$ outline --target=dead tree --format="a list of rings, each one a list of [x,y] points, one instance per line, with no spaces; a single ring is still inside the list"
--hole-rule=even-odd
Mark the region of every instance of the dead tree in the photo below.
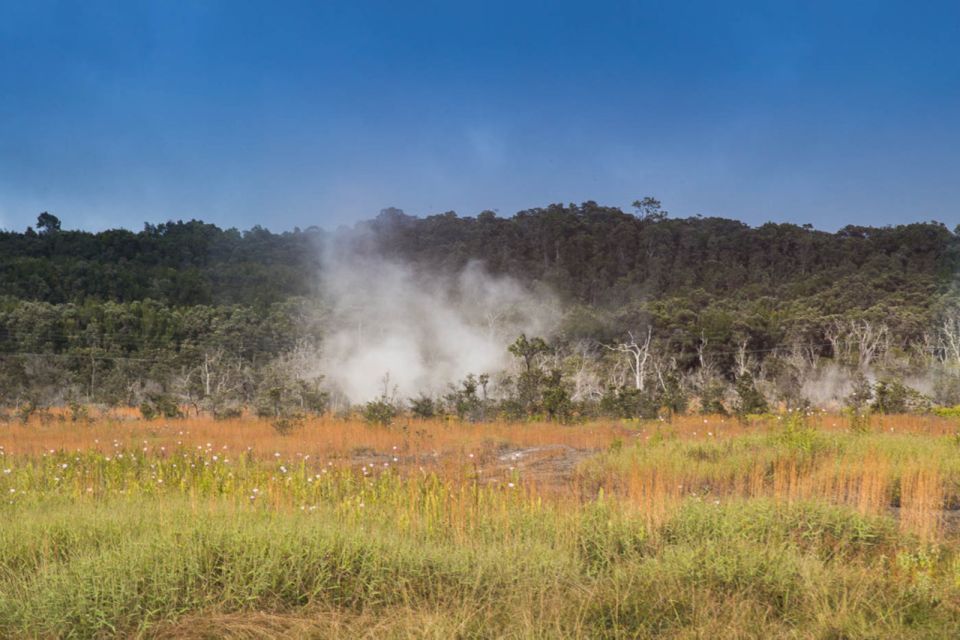
[[[944,360],[955,364],[960,364],[960,312],[954,310],[945,316],[939,331],[939,347],[942,351]]]
[[[755,359],[751,356],[751,352],[747,349],[749,340],[745,339],[740,342],[734,355],[737,372],[737,379],[753,369],[755,365]]]
[[[564,360],[565,368],[569,373],[569,377],[573,384],[573,391],[571,396],[574,401],[580,401],[588,399],[599,398],[602,394],[602,385],[597,369],[597,359],[593,342],[586,340],[579,340],[571,346],[569,355]]]
[[[629,340],[612,345],[603,345],[606,349],[623,354],[634,377],[635,388],[641,392],[645,390],[646,367],[650,356],[650,348],[652,336],[652,327],[648,327],[648,332],[642,343],[638,341],[632,332],[628,332]]]
[[[890,333],[886,324],[865,319],[857,320],[837,321],[827,330],[826,336],[832,347],[835,358],[852,362],[855,360],[858,371],[866,371],[876,358],[885,353],[889,349]]]

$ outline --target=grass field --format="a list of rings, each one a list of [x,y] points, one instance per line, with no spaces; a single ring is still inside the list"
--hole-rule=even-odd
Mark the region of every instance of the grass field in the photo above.
[[[145,422],[117,414],[78,422],[55,416],[0,427],[0,637],[142,637],[155,638],[389,637],[960,638],[960,445],[957,422],[933,416],[875,416],[867,427],[853,431],[842,416],[766,416],[745,422],[719,417],[682,417],[669,422],[605,422],[577,425],[401,421],[388,428],[329,418],[314,419],[283,437],[266,421],[248,418],[220,422],[202,418]]]

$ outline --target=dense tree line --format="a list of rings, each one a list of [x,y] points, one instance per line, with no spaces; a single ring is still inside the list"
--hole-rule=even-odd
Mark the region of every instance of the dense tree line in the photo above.
[[[749,225],[721,218],[672,219],[649,197],[628,212],[590,202],[531,209],[503,219],[488,211],[471,218],[450,213],[418,218],[390,208],[351,231],[351,238],[378,254],[429,270],[455,272],[478,260],[492,273],[508,275],[533,288],[546,287],[560,296],[566,312],[559,333],[523,367],[494,380],[454,382],[447,407],[466,416],[487,405],[487,384],[511,398],[503,407],[514,413],[566,413],[579,402],[624,415],[655,414],[666,406],[682,411],[694,396],[701,407],[762,409],[766,402],[799,403],[826,374],[825,363],[844,369],[843,389],[854,385],[854,375],[869,374],[889,405],[890,383],[937,371],[921,385],[928,398],[959,403],[960,327],[955,281],[960,265],[960,236],[935,222],[881,228],[848,226],[833,234],[794,224]],[[139,404],[171,394],[200,408],[215,410],[256,402],[279,415],[288,404],[318,403],[318,377],[292,362],[321,347],[325,314],[319,284],[326,233],[316,228],[276,234],[259,227],[244,232],[195,221],[147,225],[141,231],[113,230],[96,233],[64,230],[55,215],[45,213],[25,233],[0,232],[0,403],[19,405],[70,401]],[[295,374],[281,382],[281,361]]]
[[[754,228],[737,221],[717,218],[667,219],[663,213],[636,215],[587,201],[581,205],[553,205],[502,218],[488,211],[471,218],[449,212],[420,219],[389,208],[374,220],[357,225],[384,254],[434,268],[459,269],[472,260],[481,260],[490,271],[548,285],[568,300],[593,307],[616,308],[635,301],[700,295],[739,302],[767,297],[783,302],[805,300],[831,314],[883,304],[917,306],[911,295],[929,296],[955,275],[960,264],[960,240],[941,223],[922,223],[880,228],[849,226],[833,234],[798,225],[770,223]],[[276,234],[259,227],[244,232],[195,221],[146,225],[140,233],[119,229],[96,233],[60,230],[58,219],[36,231],[0,232],[0,295],[56,303],[96,300],[122,302],[150,299],[169,305],[218,304],[256,305],[315,293],[324,232],[316,228]]]
[[[243,232],[193,220],[147,225],[139,232],[117,229],[96,233],[60,230],[60,221],[50,214],[42,214],[38,223],[39,233],[30,227],[24,233],[0,232],[0,296],[55,303],[97,301],[129,302],[148,299],[172,306],[237,304],[262,305],[281,301],[289,297],[315,294],[318,263],[317,243],[321,233],[315,229],[276,234],[259,227]]]

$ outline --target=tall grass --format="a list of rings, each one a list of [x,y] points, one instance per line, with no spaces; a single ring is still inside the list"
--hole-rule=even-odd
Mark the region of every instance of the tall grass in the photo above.
[[[634,513],[604,501],[560,509],[511,500],[487,504],[479,518],[465,522],[431,515],[428,498],[397,513],[398,497],[345,510],[329,504],[311,512],[266,509],[217,500],[198,502],[171,497],[114,500],[89,505],[62,503],[22,511],[0,533],[0,633],[5,637],[188,636],[197,617],[256,627],[260,615],[270,613],[269,625],[319,631],[358,620],[388,635],[498,637],[644,637],[717,633],[724,637],[950,637],[960,630],[956,554],[902,538],[890,519],[864,517],[844,509],[806,503],[785,506],[762,500],[717,504],[685,500],[660,526],[652,528]],[[207,626],[211,638],[226,633]]]
[[[411,637],[624,638],[669,637],[954,638],[960,636],[960,543],[949,516],[957,505],[960,449],[952,437],[884,426],[863,435],[809,420],[786,425],[775,419],[752,425],[730,424],[730,433],[661,424],[587,426],[505,425],[475,426],[427,423],[434,440],[417,441],[401,431],[325,422],[289,438],[265,435],[244,446],[217,423],[186,421],[161,426],[132,423],[135,434],[101,438],[101,425],[35,425],[27,447],[22,426],[0,428],[0,637]],[[601,450],[572,473],[561,469],[551,482],[501,452],[541,447],[557,442]],[[356,448],[323,430],[354,429],[369,438]],[[43,431],[58,437],[72,429],[73,446],[56,447]],[[267,425],[243,420],[234,426],[256,434]]]
[[[897,515],[903,530],[933,541],[942,537],[945,515],[960,506],[960,447],[953,436],[874,431],[866,434],[806,427],[797,432],[775,425],[735,437],[695,439],[675,436],[641,440],[628,447],[619,447],[597,456],[582,466],[579,480],[587,493],[600,486],[609,494],[621,494],[653,514],[669,511],[669,501],[691,495],[720,500],[732,497],[761,497],[783,502],[818,500],[851,507],[866,515]]]

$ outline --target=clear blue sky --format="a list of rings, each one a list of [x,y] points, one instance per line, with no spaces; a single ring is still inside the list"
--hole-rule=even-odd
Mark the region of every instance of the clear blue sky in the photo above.
[[[449,210],[468,216],[490,207],[505,216],[523,208],[590,199],[626,207],[639,196],[656,195],[673,216],[723,215],[750,222],[795,221],[833,230],[847,223],[879,225],[936,218],[952,227],[960,222],[960,2],[811,1],[713,2],[362,2],[177,2],[0,0],[0,228],[24,229],[45,209],[63,218],[65,228],[141,227],[144,221],[197,217],[225,226],[336,227],[396,206],[418,216]]]

